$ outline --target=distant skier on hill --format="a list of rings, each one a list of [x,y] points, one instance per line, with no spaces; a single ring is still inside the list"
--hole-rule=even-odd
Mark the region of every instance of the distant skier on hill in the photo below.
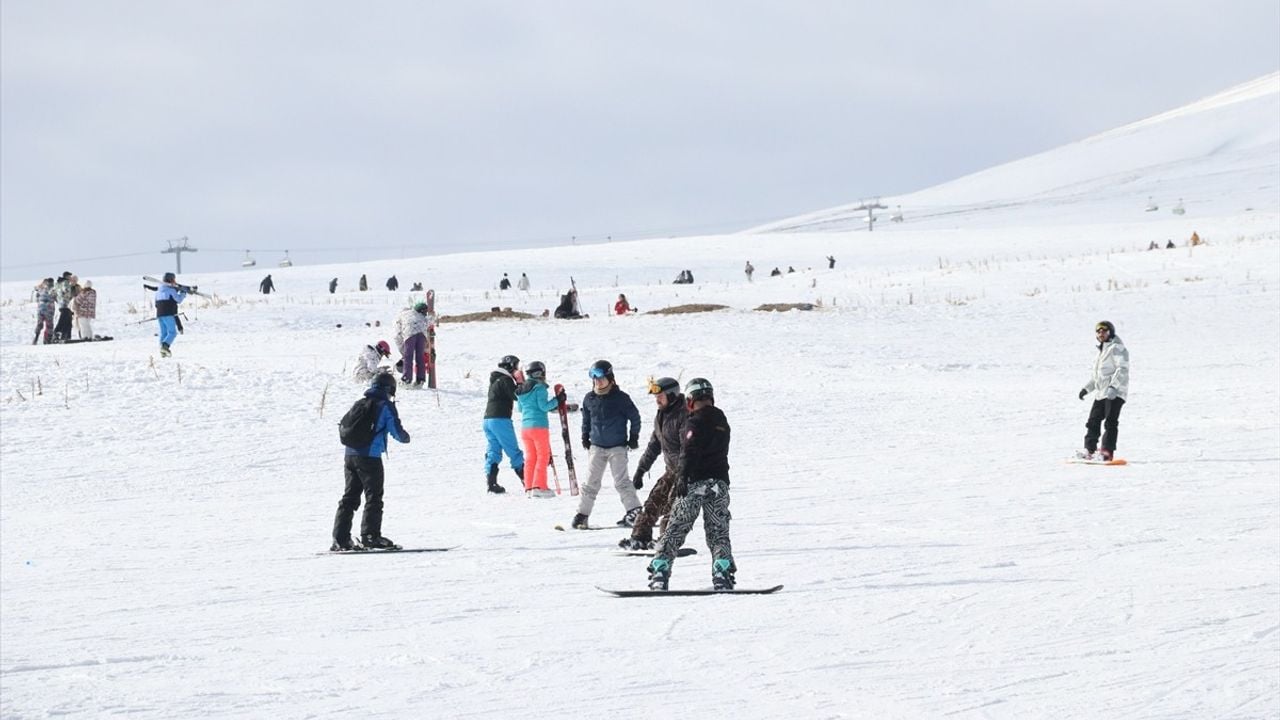
[[[336,294],[336,288],[338,284],[338,278],[334,277],[329,283],[329,294]]]
[[[271,276],[269,273],[260,283],[260,290],[264,295],[268,295],[275,290],[275,287]]]
[[[517,283],[517,287],[519,290],[527,292],[530,288],[530,282],[526,274],[523,271],[520,278]]]
[[[386,282],[386,286],[388,290],[393,292],[398,290],[399,285],[397,277],[393,274]]]
[[[511,289],[511,282],[509,278],[507,273],[503,273],[503,276],[499,284],[499,289],[504,291]]]
[[[755,268],[748,259],[744,271],[747,278],[748,282],[752,282],[752,278]]]
[[[54,282],[53,278],[47,278],[35,286],[35,295],[37,307],[37,321],[33,345],[37,344],[43,335],[44,344],[50,344],[52,337],[56,304],[55,296],[53,292]]]
[[[368,291],[368,286],[367,277],[364,273],[359,277],[358,286],[359,291]]]
[[[1094,399],[1086,425],[1083,452],[1078,455],[1084,459],[1112,460],[1117,445],[1118,419],[1127,397],[1129,370],[1129,354],[1124,344],[1115,334],[1115,327],[1111,322],[1104,320],[1097,323],[1095,330],[1098,343],[1098,352],[1091,379],[1079,392],[1079,399],[1084,400],[1088,395]],[[1100,431],[1105,421],[1105,433]],[[1101,448],[1097,445],[1101,434]]]
[[[836,261],[834,257],[830,255],[826,257],[828,264],[829,269],[834,269]]]
[[[572,289],[561,297],[560,305],[555,310],[554,317],[562,319],[578,319],[584,317],[577,308],[577,293],[576,289]]]

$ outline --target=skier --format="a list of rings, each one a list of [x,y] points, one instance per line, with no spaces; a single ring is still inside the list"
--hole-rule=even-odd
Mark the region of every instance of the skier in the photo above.
[[[362,274],[359,279],[358,284],[358,289],[363,292],[368,290],[368,284],[366,275]]]
[[[752,282],[752,277],[755,269],[748,259],[744,271],[747,278],[748,282]]]
[[[608,466],[625,511],[623,518],[616,523],[622,527],[632,527],[640,513],[642,505],[627,473],[627,449],[638,449],[641,424],[639,412],[629,396],[616,385],[612,364],[606,360],[597,360],[589,371],[593,386],[580,405],[582,417],[582,445],[588,452],[588,477],[582,486],[578,510],[571,524],[575,529],[588,529],[588,519],[599,491],[605,470]]]
[[[260,283],[259,289],[264,295],[268,295],[275,290],[275,287],[271,276],[269,273]]]
[[[372,345],[367,345],[357,356],[353,370],[353,380],[362,383],[369,383],[380,372],[382,372],[381,361],[390,356],[390,345],[383,339]]]
[[[345,488],[334,519],[332,552],[371,548],[395,548],[395,543],[381,535],[384,481],[385,476],[382,455],[386,451],[388,435],[403,443],[410,443],[410,436],[401,422],[393,400],[396,389],[396,379],[388,373],[378,373],[363,396],[374,400],[377,407],[377,416],[370,445],[358,448],[346,447],[344,455]],[[355,510],[359,507],[362,493],[366,502],[361,524],[361,544],[357,547],[350,536]]]
[[[54,282],[53,278],[46,278],[40,283],[36,285],[35,292],[37,308],[37,323],[32,345],[38,344],[43,334],[44,344],[50,344],[54,322],[55,306],[56,301],[53,292]]]
[[[407,386],[421,388],[426,379],[426,334],[432,321],[427,312],[428,307],[425,302],[418,302],[413,307],[403,311],[396,321],[396,343],[402,353],[402,382]]]
[[[75,322],[80,338],[86,340],[94,340],[93,327],[93,321],[96,317],[96,306],[97,294],[92,285],[92,281],[86,280],[81,290],[71,302],[75,313]]]
[[[637,490],[643,489],[643,478],[661,452],[665,466],[664,472],[652,488],[636,521],[630,536],[620,541],[619,546],[625,549],[650,549],[654,546],[653,529],[659,518],[668,516],[673,500],[672,487],[676,477],[680,457],[682,433],[689,412],[678,381],[668,376],[649,381],[648,392],[654,396],[658,409],[654,421],[654,429],[645,451],[637,464],[632,486]]]
[[[395,275],[391,275],[386,282],[386,286],[388,290],[393,292],[397,290],[399,285],[398,280]]]
[[[828,264],[829,269],[834,269],[836,261],[834,257],[830,255],[826,257]]]
[[[188,293],[178,287],[175,274],[167,271],[163,276],[163,282],[156,292],[154,298],[160,338],[160,357],[171,357],[170,347],[178,335],[178,305],[186,299]]]
[[[689,415],[682,432],[683,438],[680,460],[673,490],[675,496],[667,532],[658,540],[655,556],[649,565],[649,587],[653,590],[667,590],[673,560],[701,511],[706,511],[703,522],[708,546],[712,555],[712,583],[716,590],[728,590],[734,588],[736,568],[733,558],[729,534],[730,510],[728,450],[730,443],[730,427],[724,414],[715,405],[712,384],[704,378],[693,378],[684,388]]]
[[[517,283],[517,287],[519,290],[527,292],[530,288],[530,284],[529,280],[523,271],[520,278]]]
[[[329,290],[330,294],[336,294],[336,288],[338,284],[338,278],[334,277],[329,283]]]
[[[1098,354],[1094,364],[1092,379],[1079,391],[1079,399],[1084,400],[1086,396],[1092,395],[1093,400],[1086,426],[1083,452],[1078,452],[1078,456],[1083,459],[1112,460],[1117,445],[1118,418],[1126,400],[1129,376],[1129,354],[1124,344],[1115,334],[1115,327],[1111,322],[1104,320],[1097,323],[1095,330],[1098,343]],[[1105,420],[1105,434],[1100,431]],[[1098,447],[1100,435],[1102,446]]]
[[[525,379],[516,389],[516,397],[522,417],[521,436],[524,448],[527,472],[525,477],[527,497],[546,498],[555,497],[555,493],[547,487],[547,468],[551,455],[547,412],[559,409],[559,400],[551,396],[545,380],[546,368],[542,361],[533,361],[526,366]]]
[[[485,468],[488,492],[496,494],[505,493],[505,489],[497,481],[499,467],[504,451],[509,459],[513,470],[523,484],[525,480],[524,470],[525,460],[516,440],[512,419],[512,412],[516,397],[517,376],[519,372],[519,358],[513,355],[506,355],[498,362],[498,369],[491,372],[490,381],[483,423],[483,428],[487,443],[485,458]]]
[[[511,283],[508,277],[508,273],[503,273],[503,276],[499,284],[499,289],[504,291],[511,289]]]

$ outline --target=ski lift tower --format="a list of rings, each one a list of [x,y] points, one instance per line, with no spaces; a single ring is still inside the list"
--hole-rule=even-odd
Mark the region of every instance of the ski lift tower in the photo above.
[[[865,211],[867,214],[866,220],[869,232],[873,230],[876,219],[874,211],[878,209],[882,210],[888,208],[880,203],[880,198],[878,197],[871,201],[862,201],[858,207],[854,208],[855,212]]]
[[[176,255],[176,272],[180,275],[182,272],[181,261],[182,253],[187,252],[197,252],[199,249],[188,246],[188,237],[184,236],[174,240],[168,240],[168,249],[162,250],[161,253],[172,253]]]

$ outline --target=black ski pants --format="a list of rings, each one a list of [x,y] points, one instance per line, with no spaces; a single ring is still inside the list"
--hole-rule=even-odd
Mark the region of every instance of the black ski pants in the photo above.
[[[63,340],[67,340],[71,339],[72,332],[73,316],[72,311],[68,308],[58,308],[58,316],[54,330],[55,337],[61,338]]]
[[[1102,443],[1102,449],[1112,452],[1116,450],[1118,430],[1118,419],[1125,400],[1120,398],[1102,400],[1095,400],[1092,405],[1086,425],[1086,434],[1084,440],[1085,449],[1091,453],[1097,451],[1100,435]],[[1105,433],[1101,432],[1105,424]]]
[[[344,462],[345,488],[335,516],[333,532],[334,541],[345,544],[350,536],[355,510],[360,506],[362,493],[366,501],[361,526],[361,537],[381,536],[384,482],[384,466],[381,458],[352,455],[347,455]]]

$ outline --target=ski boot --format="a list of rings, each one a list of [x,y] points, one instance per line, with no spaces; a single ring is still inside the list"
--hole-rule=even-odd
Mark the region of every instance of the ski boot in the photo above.
[[[372,550],[386,550],[393,549],[397,550],[401,548],[389,539],[379,535],[366,535],[361,537],[361,548]]]
[[[160,357],[169,357],[172,355],[170,347],[167,343],[161,343],[160,350]]]
[[[713,566],[712,582],[714,590],[732,590],[735,585],[734,573],[735,569],[731,560],[726,558],[715,559]]]
[[[491,465],[488,469],[487,474],[488,492],[495,494],[502,494],[506,492],[504,487],[497,483],[498,468],[497,465]]]
[[[330,549],[330,552],[350,552],[362,550],[364,549],[355,544],[349,536],[342,539],[335,539]]]
[[[671,564],[669,560],[662,558],[654,558],[648,566],[649,576],[649,589],[656,591],[667,591],[670,577],[670,572]]]
[[[1095,458],[1101,460],[1109,462],[1113,459],[1113,451],[1103,449],[1099,450]]]
[[[639,516],[643,506],[638,506],[629,510],[624,514],[623,518],[617,521],[616,525],[620,527],[634,527],[635,523]]]
[[[581,514],[575,514],[575,515],[570,526],[574,529],[585,530],[589,529],[589,519],[587,515]]]

